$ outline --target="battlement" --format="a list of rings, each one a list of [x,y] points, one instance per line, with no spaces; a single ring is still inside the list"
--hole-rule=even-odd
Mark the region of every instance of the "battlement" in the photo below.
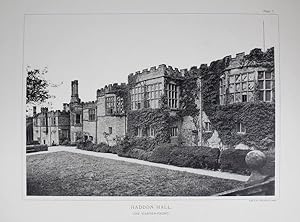
[[[229,56],[223,57],[229,59],[229,65],[226,69],[238,68],[239,67],[246,64],[248,65],[252,65],[252,66],[270,59],[270,55],[272,54],[271,58],[273,59],[274,54],[273,53],[274,48],[273,47],[266,50],[267,51],[262,51],[262,49],[261,48],[257,48],[253,49],[247,54],[244,52],[237,53],[235,57]]]
[[[147,69],[143,69],[142,71],[137,71],[134,73],[130,73],[128,76],[128,82],[138,82],[148,78],[159,77],[165,76],[166,77],[178,77],[182,76],[182,75],[181,71],[177,68],[173,68],[172,66],[168,66],[164,64],[159,64],[161,65],[151,67]]]
[[[118,90],[123,89],[125,88],[127,84],[125,83],[117,84],[119,83],[112,83],[114,84],[105,85],[103,88],[97,89],[97,97],[104,96],[105,94],[114,93]]]
[[[96,101],[88,101],[86,102],[82,102],[83,107],[87,107],[94,106],[96,105]]]
[[[57,116],[59,115],[68,113],[68,111],[64,109],[62,110],[48,110],[48,108],[46,107],[41,107],[41,111],[34,116],[45,116],[47,114],[49,116]]]

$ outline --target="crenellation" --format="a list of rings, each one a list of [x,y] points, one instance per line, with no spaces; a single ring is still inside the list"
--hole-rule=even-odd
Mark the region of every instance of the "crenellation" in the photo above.
[[[150,68],[150,72],[153,72],[157,70],[156,66],[154,66]]]
[[[97,89],[97,97],[101,97],[105,95],[106,94],[113,93],[116,89],[121,88],[125,88],[127,84],[126,83],[122,83],[118,84],[119,83],[112,83],[114,84],[110,84],[107,86],[106,84],[104,88]]]
[[[185,88],[184,81],[190,77],[198,77],[203,73],[211,74],[215,69],[223,72],[218,74],[217,79],[222,74],[227,73],[229,69],[234,69],[232,73],[235,74],[243,64],[243,60],[247,61],[262,55],[264,60],[268,55],[269,51],[261,53],[261,49],[255,49],[245,56],[245,52],[237,53],[234,58],[230,55],[218,60],[214,61],[209,64],[202,64],[199,66],[192,66],[188,68],[180,69],[162,64],[128,74],[128,83],[116,83],[108,84],[103,87],[96,90],[96,100],[83,102],[79,99],[78,90],[78,79],[71,82],[72,89],[71,94],[71,103],[63,103],[63,110],[53,110],[49,111],[47,107],[41,107],[41,113],[34,115],[34,118],[44,119],[48,116],[52,127],[53,116],[57,117],[70,121],[60,130],[65,130],[66,139],[72,142],[76,142],[78,134],[82,132],[93,137],[96,143],[109,141],[113,144],[113,136],[125,136],[127,127],[127,115],[130,110],[145,109],[149,108],[156,109],[160,106],[159,96],[166,94],[169,103],[167,104],[170,108],[174,108],[173,113],[176,113],[181,108],[176,100],[180,101],[182,95],[180,90]],[[178,123],[178,133],[183,133],[182,129],[188,131],[182,134],[193,144],[194,139],[189,138],[194,137],[192,125],[194,120],[190,118],[188,122],[184,116],[183,122]],[[109,138],[104,137],[110,131]],[[195,100],[195,104],[198,105],[199,100]],[[52,140],[46,140],[46,143],[51,142],[52,145]],[[145,97],[145,91],[150,94]],[[43,141],[46,135],[39,139]],[[179,96],[171,97],[174,93]],[[37,133],[35,138],[39,138]],[[117,112],[115,110],[122,110]]]
[[[191,69],[188,71],[197,70],[198,69],[197,66],[193,66],[189,68]]]
[[[160,68],[166,68],[168,67],[164,64],[161,64],[157,67]]]
[[[242,53],[237,53],[236,55],[236,59],[239,60],[239,59],[243,59],[245,55],[245,52],[240,52]]]
[[[181,76],[185,76],[188,72],[188,69],[180,69]]]

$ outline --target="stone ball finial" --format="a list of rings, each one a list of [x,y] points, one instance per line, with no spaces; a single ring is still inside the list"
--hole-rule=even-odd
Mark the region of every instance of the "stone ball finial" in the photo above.
[[[265,165],[266,161],[266,157],[264,153],[258,150],[255,150],[248,153],[245,158],[245,161],[249,168],[253,170],[258,170],[260,169]]]

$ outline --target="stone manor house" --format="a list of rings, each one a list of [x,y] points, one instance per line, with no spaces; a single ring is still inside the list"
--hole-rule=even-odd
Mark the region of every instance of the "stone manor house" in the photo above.
[[[256,144],[257,139],[262,140],[274,141],[275,135],[275,119],[268,119],[271,126],[264,130],[254,129],[255,124],[263,129],[264,113],[254,113],[262,107],[270,107],[271,116],[275,115],[275,83],[274,60],[274,47],[264,52],[259,49],[254,49],[247,55],[240,53],[233,57],[227,56],[210,64],[180,70],[164,64],[139,71],[128,75],[128,83],[114,84],[107,85],[103,88],[97,90],[95,100],[90,102],[82,102],[79,95],[79,84],[77,80],[71,81],[71,95],[69,103],[64,103],[62,110],[53,111],[43,107],[38,114],[34,106],[33,117],[33,140],[42,144],[55,145],[61,144],[65,141],[76,142],[79,138],[83,137],[97,143],[107,143],[114,146],[117,139],[129,135],[139,137],[155,138],[164,133],[161,128],[153,126],[150,121],[146,125],[132,124],[131,116],[137,116],[150,110],[152,113],[163,108],[168,112],[169,119],[167,131],[168,143],[183,143],[187,145],[203,145],[223,149],[229,147],[233,147]],[[236,112],[239,119],[230,114]],[[229,138],[234,138],[232,142]]]

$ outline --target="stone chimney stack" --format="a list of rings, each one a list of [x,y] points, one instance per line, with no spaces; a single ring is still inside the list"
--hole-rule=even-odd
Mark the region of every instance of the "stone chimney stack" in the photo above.
[[[78,97],[78,80],[75,80],[71,82],[71,96],[74,97]]]
[[[73,103],[80,102],[79,98],[78,89],[78,80],[73,80],[75,81],[71,81],[71,103]]]

